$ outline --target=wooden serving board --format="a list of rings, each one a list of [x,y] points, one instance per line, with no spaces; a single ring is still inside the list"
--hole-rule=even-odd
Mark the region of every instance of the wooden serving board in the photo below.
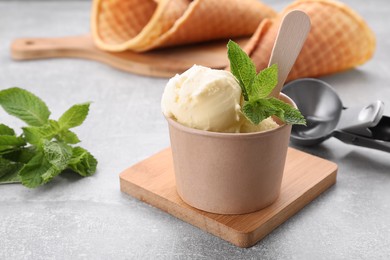
[[[128,51],[116,53],[103,51],[94,46],[91,35],[85,35],[81,36],[56,38],[28,38],[16,39],[11,46],[11,55],[14,60],[25,60],[49,58],[70,58],[68,57],[95,60],[125,71],[148,76],[163,77],[171,77],[178,73],[183,72],[195,64],[217,69],[223,69],[228,65],[226,40],[217,41],[193,45],[179,47],[175,47],[147,52],[139,53]],[[248,40],[248,38],[244,39],[235,39],[242,47]]]
[[[240,247],[250,247],[256,243],[322,193],[336,182],[337,164],[289,147],[280,196],[272,205],[262,210],[253,213],[238,215],[222,215],[205,212],[194,208],[183,202],[176,192],[171,149],[168,148],[129,168],[120,174],[120,185],[121,191],[163,210],[174,216],[236,245]]]

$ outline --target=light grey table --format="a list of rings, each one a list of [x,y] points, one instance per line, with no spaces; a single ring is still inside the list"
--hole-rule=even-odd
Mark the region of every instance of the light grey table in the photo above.
[[[12,61],[9,52],[9,45],[13,39],[23,37],[55,37],[83,34],[89,32],[90,1],[0,1],[0,89],[17,86],[30,90],[47,102],[55,119],[74,103],[93,101],[89,117],[77,131],[84,147],[90,150],[99,160],[98,171],[92,178],[78,178],[70,174],[60,176],[46,186],[32,190],[16,185],[0,185],[0,259],[390,259],[390,154],[346,145],[335,139],[329,140],[317,147],[303,150],[338,163],[339,168],[337,184],[275,230],[256,245],[248,249],[241,249],[120,192],[118,174],[127,167],[155,153],[169,145],[167,126],[160,110],[160,99],[167,79],[150,78],[122,72],[92,61],[69,59],[60,59],[19,62]],[[386,1],[349,1],[345,1],[365,18],[377,35],[377,50],[373,59],[359,68],[323,79],[335,87],[347,107],[380,99],[387,104],[385,114],[390,115],[390,3]],[[22,124],[0,111],[0,121],[19,128]],[[280,10],[289,2],[266,0],[275,9]]]

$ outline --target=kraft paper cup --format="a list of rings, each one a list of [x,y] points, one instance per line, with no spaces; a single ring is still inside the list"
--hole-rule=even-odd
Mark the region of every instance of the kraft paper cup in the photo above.
[[[278,121],[279,127],[265,132],[249,133],[221,133],[199,130],[184,126],[172,119],[167,118],[169,128],[177,191],[182,200],[191,206],[204,211],[221,214],[242,214],[257,211],[270,205],[276,200],[280,192],[281,185],[291,129],[291,126]],[[296,108],[292,100],[283,94],[279,97]]]

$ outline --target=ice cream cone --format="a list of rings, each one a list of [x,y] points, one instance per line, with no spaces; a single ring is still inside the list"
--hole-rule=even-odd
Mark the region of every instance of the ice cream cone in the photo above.
[[[206,41],[216,39],[231,38],[252,35],[263,18],[269,18],[277,15],[272,9],[256,0],[181,0],[133,0],[129,1],[113,0],[94,0],[91,24],[94,43],[103,50],[114,51],[132,50],[139,52],[162,47]]]
[[[375,49],[375,38],[373,33],[362,18],[347,6],[339,2],[328,0],[298,0],[289,6],[276,17],[273,19],[266,19],[262,21],[255,33],[245,47],[245,51],[249,54],[254,61],[258,71],[268,66],[268,62],[281,20],[286,13],[292,10],[301,10],[308,14],[311,20],[311,30],[307,39],[288,77],[288,81],[298,78],[307,77],[316,77],[334,73],[346,70],[362,64],[372,57]]]

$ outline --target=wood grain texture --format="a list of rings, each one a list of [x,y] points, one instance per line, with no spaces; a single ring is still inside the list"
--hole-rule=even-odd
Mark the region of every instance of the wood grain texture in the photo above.
[[[272,91],[271,96],[278,97],[281,90],[305,42],[310,30],[311,25],[309,16],[303,12],[298,10],[293,10],[286,14],[281,23],[272,51],[268,66],[274,64],[278,64],[278,82],[276,86]]]
[[[336,182],[337,165],[331,162],[297,150],[292,148],[288,150],[286,165],[282,185],[281,193],[277,201],[267,208],[253,213],[238,215],[222,215],[209,213],[193,208],[182,201],[176,192],[171,149],[168,148],[127,169],[120,174],[120,185],[121,191],[163,210],[176,217],[234,244],[240,247],[248,247],[252,246],[293,215]]]
[[[161,77],[171,77],[178,73],[183,72],[195,64],[217,69],[223,69],[228,65],[226,40],[210,42],[201,44],[170,48],[141,53],[129,51],[119,52],[116,53],[103,51],[97,48],[93,43],[90,35],[58,38],[26,38],[16,39],[11,46],[11,55],[14,60],[27,60],[49,58],[77,58],[88,59],[98,61],[124,71],[148,76]],[[234,39],[242,46],[246,43],[247,39]]]

